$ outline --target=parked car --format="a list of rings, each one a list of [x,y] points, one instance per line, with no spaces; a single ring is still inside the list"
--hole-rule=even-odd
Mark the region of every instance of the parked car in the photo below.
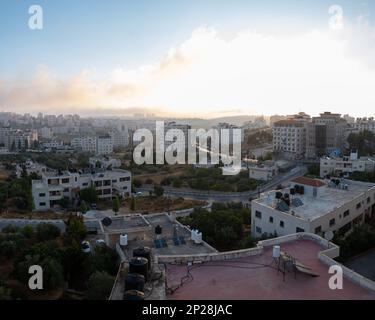
[[[97,239],[99,240],[96,240],[96,245],[99,246],[106,246],[106,244],[105,240],[101,239]]]
[[[91,247],[89,242],[87,241],[83,241],[81,245],[82,251],[85,253],[90,253],[91,251]]]

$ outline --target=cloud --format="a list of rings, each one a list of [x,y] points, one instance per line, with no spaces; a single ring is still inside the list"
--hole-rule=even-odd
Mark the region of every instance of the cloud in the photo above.
[[[343,113],[355,113],[360,116],[374,114],[375,98],[373,94],[375,87],[375,28],[362,18],[351,24],[345,21],[345,27],[340,30],[315,30],[282,35],[276,35],[246,30],[229,39],[225,39],[213,28],[199,28],[193,32],[190,38],[178,46],[169,50],[158,62],[133,69],[117,69],[100,76],[93,70],[83,70],[71,79],[63,79],[46,67],[39,67],[32,79],[19,79],[14,82],[4,79],[0,84],[0,105],[17,110],[42,110],[60,112],[101,110],[100,112],[119,110],[146,110],[150,112],[189,115],[212,115],[225,112],[239,113],[275,114],[296,112],[302,109],[313,114],[327,110]]]

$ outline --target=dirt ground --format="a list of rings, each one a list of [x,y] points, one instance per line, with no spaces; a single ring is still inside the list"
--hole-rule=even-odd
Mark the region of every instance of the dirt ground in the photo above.
[[[13,212],[2,212],[4,213],[0,213],[0,218],[7,219],[28,219],[49,220],[54,220],[65,219],[69,217],[69,214],[65,213],[44,212],[32,212],[27,213]]]
[[[193,208],[199,206],[203,206],[207,203],[203,201],[194,200],[178,199],[169,199],[164,197],[160,198],[142,197],[138,197],[140,198],[135,198],[136,203],[136,207],[134,212],[147,214],[148,213],[152,213],[165,212],[169,210],[174,211],[188,209]],[[129,209],[130,203],[130,199],[127,199],[121,207],[120,212],[125,214],[133,212]]]

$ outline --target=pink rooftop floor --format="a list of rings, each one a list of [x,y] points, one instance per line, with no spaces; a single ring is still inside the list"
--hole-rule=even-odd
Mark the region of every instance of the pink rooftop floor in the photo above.
[[[272,261],[272,248],[267,248],[262,255],[227,261],[222,261],[206,263],[202,266],[196,267],[191,270],[193,281],[184,285],[167,298],[173,300],[276,300],[282,299],[287,300],[293,299],[308,300],[320,299],[325,300],[336,299],[375,300],[375,293],[365,289],[345,278],[343,282],[343,290],[331,290],[328,285],[329,278],[333,275],[328,274],[328,267],[318,260],[318,253],[324,249],[311,240],[300,240],[281,244],[281,250],[288,253],[320,275],[315,278],[299,273],[295,276],[293,272],[287,273],[284,282],[282,273],[277,274],[275,263],[272,267],[261,267],[255,264],[271,265]],[[180,283],[180,279],[186,275],[187,271],[186,266],[174,266],[170,265],[167,269],[167,281],[170,288]],[[256,268],[257,269],[247,269],[243,267]]]

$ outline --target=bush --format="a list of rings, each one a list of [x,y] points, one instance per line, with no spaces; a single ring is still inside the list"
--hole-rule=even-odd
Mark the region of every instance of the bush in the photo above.
[[[56,226],[52,224],[42,223],[40,224],[38,224],[36,230],[36,236],[39,242],[40,241],[46,241],[55,239],[61,235],[60,229]]]
[[[115,278],[109,275],[108,273],[104,272],[94,272],[90,277],[88,283],[88,288],[87,295],[88,299],[93,300],[106,300],[108,299],[111,292],[111,290],[114,284]]]

